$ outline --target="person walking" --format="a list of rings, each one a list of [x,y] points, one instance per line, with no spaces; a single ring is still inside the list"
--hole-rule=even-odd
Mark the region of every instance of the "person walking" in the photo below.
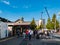
[[[37,30],[35,30],[33,31],[34,37],[37,35]]]
[[[29,35],[28,33],[29,37],[29,39],[30,41],[33,33],[33,31],[32,30],[29,30]]]
[[[17,37],[21,36],[20,35],[20,31],[18,29],[17,31]]]
[[[23,31],[23,37],[25,40],[26,35],[25,31],[24,33]]]

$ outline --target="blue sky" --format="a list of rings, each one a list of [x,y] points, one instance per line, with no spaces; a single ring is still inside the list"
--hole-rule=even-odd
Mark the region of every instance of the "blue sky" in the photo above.
[[[0,0],[0,17],[2,17],[8,19],[12,21],[14,21],[22,17],[25,17],[23,18],[27,21],[31,21],[34,16],[35,20],[39,20],[41,17],[41,13],[43,10],[43,15],[42,15],[44,20],[45,18],[47,20],[48,17],[44,8],[45,7],[47,7],[47,9],[51,18],[52,18],[52,16],[54,13],[58,15],[59,12],[60,14],[60,0]]]

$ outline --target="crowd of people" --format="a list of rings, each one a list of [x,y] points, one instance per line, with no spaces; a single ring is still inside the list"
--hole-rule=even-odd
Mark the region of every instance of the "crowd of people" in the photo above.
[[[27,38],[28,37],[30,41],[33,34],[33,31],[32,30],[28,30],[28,29],[24,31],[23,34],[23,38]]]
[[[35,38],[38,39],[42,37],[46,37],[50,38],[50,36],[52,32],[50,31],[46,31],[38,30],[34,30],[34,31],[29,29],[25,29],[27,30],[24,30],[22,34],[24,39],[27,38],[28,38],[30,41],[33,36]],[[18,29],[17,31],[17,35],[19,38],[20,33]]]

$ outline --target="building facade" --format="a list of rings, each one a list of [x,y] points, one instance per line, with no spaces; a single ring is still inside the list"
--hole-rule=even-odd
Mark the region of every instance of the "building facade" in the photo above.
[[[5,23],[0,21],[0,38],[4,38],[8,37],[8,25]]]
[[[19,32],[22,32],[27,29],[30,29],[30,25],[31,21],[24,21],[24,20],[23,16],[22,18],[15,21],[16,22],[10,22],[12,21],[7,22],[6,18],[4,21],[2,20],[4,23],[7,23],[8,27],[8,36],[15,35],[16,35],[16,31],[19,30],[21,31]],[[42,22],[45,26],[45,20],[36,20],[35,22],[37,26],[40,26]],[[3,19],[3,18],[2,17],[2,19]],[[5,21],[6,19],[6,22]]]
[[[11,35],[16,35],[16,31],[19,30],[20,30],[20,31],[22,34],[24,30],[29,29],[30,29],[30,22],[29,21],[25,21],[20,19],[16,20],[15,22],[9,23],[8,21],[7,25],[8,23],[8,29]]]

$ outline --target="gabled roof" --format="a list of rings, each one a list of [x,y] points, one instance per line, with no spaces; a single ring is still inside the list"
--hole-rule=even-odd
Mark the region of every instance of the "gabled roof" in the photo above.
[[[22,20],[18,19],[14,22],[20,21]]]
[[[7,19],[0,17],[0,21],[5,22],[13,22],[11,21],[10,21]]]

